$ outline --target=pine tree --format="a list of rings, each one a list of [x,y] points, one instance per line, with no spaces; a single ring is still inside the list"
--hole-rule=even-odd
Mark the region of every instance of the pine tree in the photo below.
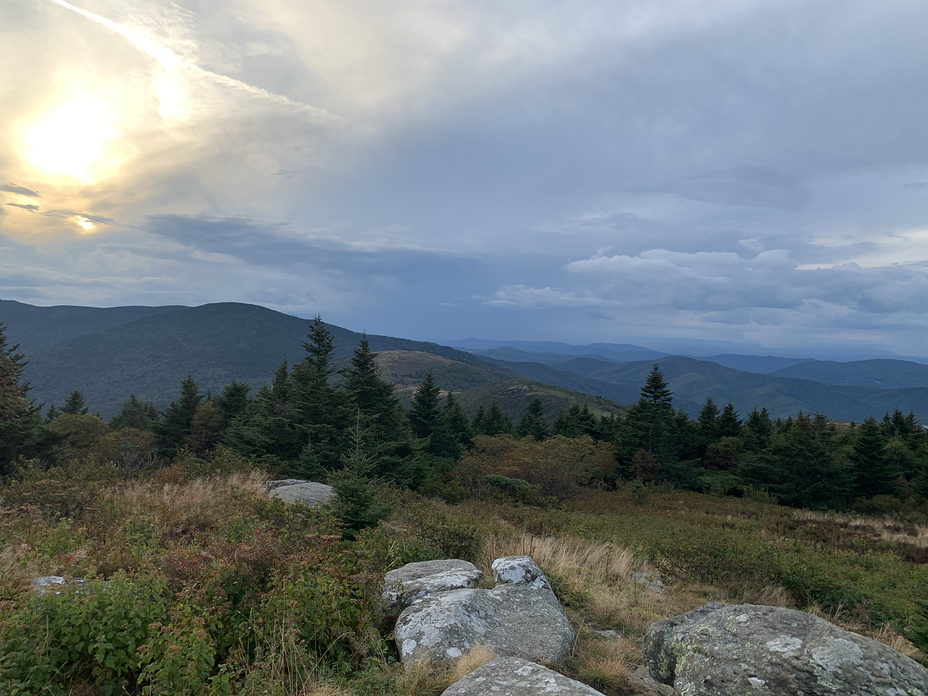
[[[166,457],[174,457],[190,431],[191,425],[198,406],[203,398],[198,386],[190,374],[181,383],[180,396],[178,400],[171,403],[156,426],[157,446],[159,454]]]
[[[549,429],[544,419],[544,410],[542,402],[536,397],[530,404],[526,412],[517,426],[515,432],[516,436],[520,438],[529,437],[539,441],[544,439],[550,434]]]

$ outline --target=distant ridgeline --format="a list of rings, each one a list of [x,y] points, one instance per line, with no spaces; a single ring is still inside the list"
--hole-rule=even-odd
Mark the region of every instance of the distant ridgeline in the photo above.
[[[206,394],[192,372],[183,377],[171,403],[161,410],[133,389],[109,423],[91,413],[83,390],[75,388],[44,414],[25,387],[25,359],[0,331],[0,474],[10,474],[21,460],[34,459],[47,465],[89,461],[134,471],[235,456],[283,476],[324,481],[347,469],[364,481],[382,481],[455,499],[467,495],[504,496],[527,503],[568,498],[584,486],[613,487],[625,479],[647,484],[666,482],[683,489],[719,494],[757,496],[791,506],[876,509],[923,506],[928,490],[928,434],[915,415],[896,409],[878,421],[869,416],[859,427],[800,412],[794,417],[772,419],[766,409],[754,407],[744,419],[730,401],[721,408],[708,396],[695,417],[677,406],[660,366],[653,363],[632,405],[626,409],[603,399],[527,380],[446,348],[447,355],[417,351],[386,351],[379,361],[369,338],[360,336],[348,359],[339,361],[334,329],[316,317],[301,340],[299,359],[279,364],[269,382],[256,389],[236,378]],[[189,319],[190,334],[180,336],[197,352],[196,339],[214,311],[227,318],[222,306],[209,306]],[[162,321],[174,312],[120,309],[131,314],[129,323]],[[125,323],[95,331],[116,341],[127,331]],[[83,344],[62,325],[57,339],[74,348]],[[406,347],[412,342],[380,338],[382,345]],[[248,319],[255,308],[233,304]],[[158,345],[157,330],[142,332]]]

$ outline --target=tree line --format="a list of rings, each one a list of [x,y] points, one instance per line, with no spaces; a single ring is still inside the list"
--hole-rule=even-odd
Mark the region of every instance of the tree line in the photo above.
[[[89,412],[80,391],[73,391],[61,406],[52,406],[46,413],[28,397],[29,386],[21,380],[26,357],[8,344],[0,324],[0,475],[11,475],[18,461],[35,460],[49,466],[82,457],[115,464],[131,472],[165,462],[203,458],[220,450],[234,453],[283,476],[316,480],[354,480],[359,491],[364,480],[376,479],[399,486],[448,493],[448,486],[494,486],[511,491],[523,491],[520,482],[545,481],[554,494],[582,485],[613,486],[623,480],[671,484],[682,489],[729,495],[760,494],[787,506],[839,509],[860,500],[918,501],[928,497],[928,433],[911,414],[889,413],[879,422],[871,416],[861,424],[837,424],[818,414],[773,421],[764,408],[754,409],[744,420],[729,403],[721,408],[709,397],[696,419],[673,406],[673,397],[656,364],[641,389],[641,396],[625,416],[595,415],[585,406],[573,405],[550,424],[538,399],[515,424],[495,401],[469,418],[451,392],[443,393],[430,373],[415,392],[409,409],[403,407],[392,384],[382,378],[366,338],[362,338],[346,368],[335,370],[333,339],[318,315],[310,324],[301,362],[280,364],[272,380],[253,395],[249,386],[234,380],[217,395],[202,393],[192,375],[181,382],[178,398],[162,412],[132,394],[109,424]]]

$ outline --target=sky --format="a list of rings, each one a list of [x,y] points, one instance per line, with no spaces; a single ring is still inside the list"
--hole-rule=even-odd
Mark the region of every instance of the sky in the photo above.
[[[467,338],[633,343],[658,348],[829,357],[928,356],[928,3],[919,0],[307,0],[0,0],[0,298],[38,305],[192,305],[228,301],[252,303],[370,333],[444,342]]]

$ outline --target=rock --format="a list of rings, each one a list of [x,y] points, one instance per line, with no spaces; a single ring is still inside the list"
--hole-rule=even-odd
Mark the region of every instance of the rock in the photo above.
[[[335,493],[331,486],[314,482],[291,479],[272,481],[267,482],[268,492],[270,496],[279,498],[287,503],[301,503],[310,507],[314,507],[325,503],[334,497]]]
[[[41,594],[47,593],[51,587],[58,586],[62,586],[66,584],[66,582],[64,578],[60,576],[43,576],[34,578],[31,581],[31,585],[33,589]]]
[[[925,696],[928,692],[928,670],[884,644],[843,630],[810,614],[784,608],[749,605],[726,606],[718,603],[711,603],[685,614],[656,622],[648,629],[643,642],[644,660],[652,677],[659,682],[673,686],[677,694],[689,696],[770,695],[792,694],[806,696],[857,694],[869,696]]]
[[[668,589],[666,584],[660,575],[651,573],[633,573],[631,576],[632,580],[646,586],[657,594],[666,594]]]
[[[575,637],[573,628],[544,576],[531,559],[529,566],[522,557],[518,564],[493,562],[494,574],[505,574],[516,564],[527,572],[512,574],[527,585],[501,581],[494,589],[463,589],[435,593],[421,599],[404,610],[397,621],[394,634],[402,662],[407,666],[422,659],[445,661],[457,659],[478,645],[490,645],[500,657],[517,657],[555,664],[561,662],[571,650]]]
[[[557,694],[557,696],[604,696],[590,687],[537,664],[515,657],[505,657],[496,659],[480,667],[446,689],[441,696],[486,696],[490,694],[499,694],[499,696],[535,696],[539,694]]]
[[[387,573],[384,580],[382,595],[382,607],[388,616],[395,616],[403,610],[426,596],[437,592],[474,587],[484,579],[483,573],[472,564],[462,560],[436,560],[408,564]]]
[[[510,556],[497,559],[492,563],[491,569],[497,582],[501,583],[519,585],[526,585],[536,589],[548,588],[549,584],[544,574],[530,556]]]
[[[628,675],[628,682],[636,694],[640,694],[644,696],[676,696],[676,692],[672,687],[655,681],[648,672],[646,665],[639,665]]]

